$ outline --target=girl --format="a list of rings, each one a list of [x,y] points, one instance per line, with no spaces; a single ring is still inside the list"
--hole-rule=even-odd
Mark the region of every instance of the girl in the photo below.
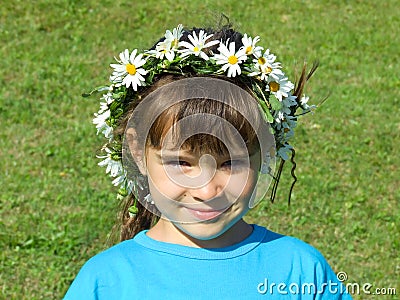
[[[274,176],[275,158],[285,162],[295,152],[289,143],[298,116],[310,110],[305,96],[301,97],[304,85],[315,69],[306,75],[305,67],[295,87],[285,75],[275,57],[269,50],[257,45],[259,37],[252,38],[225,27],[217,31],[202,29],[185,30],[180,25],[171,31],[167,30],[165,36],[150,50],[141,52],[124,50],[112,68],[111,83],[103,97],[104,101],[94,120],[97,128],[108,140],[103,149],[105,154],[99,164],[114,178],[113,183],[120,187],[118,198],[123,202],[121,217],[121,242],[91,259],[84,265],[66,294],[64,299],[243,299],[253,299],[290,297],[294,299],[351,299],[321,254],[311,246],[297,239],[272,232],[263,227],[245,222],[243,216],[264,197],[271,181],[277,184],[283,163]]]

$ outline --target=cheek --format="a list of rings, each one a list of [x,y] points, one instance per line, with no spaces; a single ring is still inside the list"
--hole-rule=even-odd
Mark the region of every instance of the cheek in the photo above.
[[[243,197],[250,197],[255,187],[257,180],[256,172],[252,169],[248,172],[242,172],[238,174],[232,174],[228,183],[225,188],[226,192],[233,196],[238,197],[236,198]]]
[[[149,179],[149,190],[154,204],[158,211],[158,216],[173,221],[179,221],[184,220],[185,217],[180,215],[181,200],[185,194],[185,191],[175,184],[167,177],[165,173],[159,172]]]
[[[168,199],[173,200],[179,197],[180,194],[182,194],[182,188],[173,182],[166,173],[163,166],[155,166],[157,167],[148,168],[148,180],[150,192],[154,200],[163,201],[161,200]]]

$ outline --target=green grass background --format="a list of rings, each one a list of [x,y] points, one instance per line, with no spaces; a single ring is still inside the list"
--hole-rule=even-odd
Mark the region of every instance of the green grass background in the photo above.
[[[319,58],[321,65],[308,90],[315,103],[329,95],[329,99],[315,113],[301,119],[294,143],[297,155],[299,181],[295,188],[291,207],[287,206],[286,199],[289,186],[289,165],[285,170],[275,205],[264,201],[251,212],[247,219],[279,232],[298,237],[315,246],[323,253],[335,271],[347,271],[349,282],[370,283],[379,288],[395,287],[398,295],[400,270],[399,241],[400,159],[396,148],[400,140],[399,59],[399,10],[395,0],[379,1],[316,1],[244,1],[240,0],[202,1],[153,0],[145,1],[100,0],[82,1],[18,1],[3,0],[0,9],[0,219],[0,299],[60,299],[84,262],[107,246],[107,237],[113,225],[116,212],[115,190],[101,168],[97,166],[96,152],[102,141],[91,122],[99,102],[97,98],[83,99],[80,94],[106,82],[111,71],[107,66],[122,49],[149,48],[168,29],[182,23],[186,26],[207,26],[217,24],[219,12],[229,15],[239,31],[261,36],[263,45],[278,55],[287,73],[293,75],[305,58],[309,61]],[[380,296],[355,294],[354,299],[396,299],[400,296]]]

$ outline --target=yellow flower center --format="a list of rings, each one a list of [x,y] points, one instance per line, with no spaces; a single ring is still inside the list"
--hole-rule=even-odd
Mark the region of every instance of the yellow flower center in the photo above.
[[[268,67],[266,69],[265,67],[264,73],[268,74],[271,73],[272,69],[273,68]]]
[[[259,59],[258,57],[258,62],[260,65],[264,65],[266,63],[266,59],[264,57],[260,57]]]
[[[174,48],[178,46],[179,40],[178,39],[174,39],[171,44],[172,44],[173,49]]]
[[[228,63],[232,65],[236,64],[238,62],[238,58],[235,56],[233,55],[228,58]]]
[[[252,46],[249,46],[247,47],[245,52],[247,53],[245,54],[250,54],[252,51]]]
[[[269,86],[271,92],[276,92],[278,91],[280,87],[279,83],[275,82],[271,82],[270,81]]]
[[[195,52],[198,52],[200,50],[199,47],[198,48],[197,46],[193,48],[194,53]]]
[[[136,73],[136,67],[132,64],[127,64],[126,67],[126,71],[131,75],[135,75]]]

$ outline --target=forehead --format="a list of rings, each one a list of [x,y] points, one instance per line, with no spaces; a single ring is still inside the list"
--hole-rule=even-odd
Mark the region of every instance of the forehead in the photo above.
[[[260,113],[259,105],[256,99],[246,91],[235,85],[220,79],[210,78],[192,78],[179,80],[161,87],[143,98],[134,111],[127,124],[136,130],[138,137],[138,144],[144,147],[154,147],[158,149],[162,148],[175,150],[182,149],[197,153],[203,153],[225,155],[231,153],[254,152],[264,145],[263,136],[269,133],[268,127]]]
[[[213,153],[208,153],[194,152],[190,150],[182,149],[173,150],[159,149],[151,147],[150,146],[147,152],[152,152],[157,156],[160,158],[165,159],[181,157],[193,158],[194,159],[198,158],[204,155],[209,155],[215,158],[221,158],[225,159],[234,158],[247,158],[251,156],[248,152],[249,151],[232,152],[226,155],[222,155]]]
[[[224,119],[228,111],[231,115],[231,118],[239,118],[249,120],[250,124],[257,122],[259,117],[257,112],[258,102],[251,94],[234,84],[221,79],[202,77],[196,77],[178,80],[162,86],[158,88],[142,99],[132,115],[131,121],[135,128],[146,126],[148,129],[162,114],[164,119],[164,127],[169,127],[171,121],[171,117],[175,119],[174,122],[190,115],[194,115],[199,120],[206,118],[205,114],[213,114]],[[209,120],[204,121],[206,124]]]

